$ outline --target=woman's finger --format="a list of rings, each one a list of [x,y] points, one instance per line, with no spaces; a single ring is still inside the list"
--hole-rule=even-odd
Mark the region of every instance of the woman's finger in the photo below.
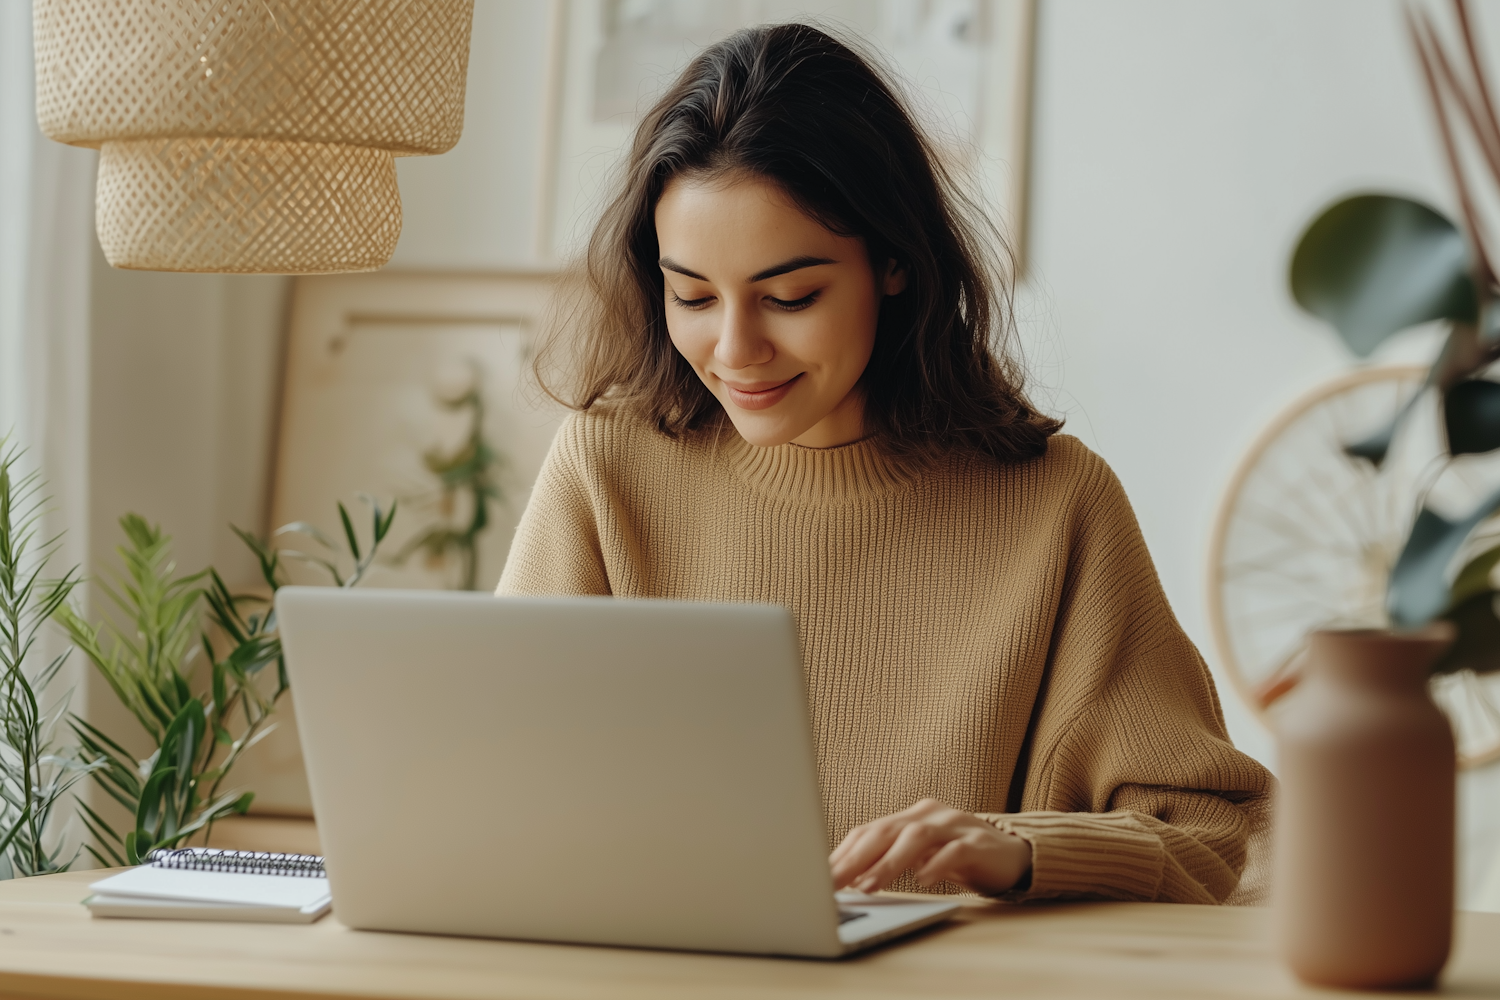
[[[920,800],[906,809],[859,826],[850,831],[830,855],[830,865],[836,888],[843,888],[857,881],[889,851],[904,829],[911,824],[921,822],[931,823],[964,815],[953,810],[941,802],[928,798]],[[898,869],[884,881],[892,880],[902,869]]]
[[[904,823],[893,816],[884,818],[852,831],[841,845],[842,855],[830,864],[836,888],[844,888],[850,884],[877,860],[884,855],[900,834]]]
[[[927,820],[916,820],[905,825],[888,849],[853,882],[863,891],[875,891],[885,887],[905,870],[922,864],[954,835],[945,825]]]
[[[857,844],[861,842],[868,833],[870,824],[863,824],[850,830],[831,853],[829,858],[830,864],[836,864],[844,858]]]
[[[961,836],[947,842],[913,873],[920,886],[929,887],[941,881],[949,881],[972,890],[966,878],[973,847],[965,837]]]

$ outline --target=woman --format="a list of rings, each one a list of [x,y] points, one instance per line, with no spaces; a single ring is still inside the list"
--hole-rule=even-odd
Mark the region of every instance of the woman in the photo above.
[[[1001,349],[1009,301],[989,243],[894,91],[851,49],[805,25],[746,29],[703,52],[639,125],[617,194],[589,242],[567,348],[573,365],[557,394],[578,411],[559,432],[518,530],[499,594],[582,594],[784,604],[800,629],[836,885],[964,890],[1017,898],[1074,896],[1222,902],[1240,882],[1251,824],[1268,795],[1268,774],[1229,743],[1209,672],[1169,610],[1126,497],[1107,465],[1026,401],[1018,368]]]

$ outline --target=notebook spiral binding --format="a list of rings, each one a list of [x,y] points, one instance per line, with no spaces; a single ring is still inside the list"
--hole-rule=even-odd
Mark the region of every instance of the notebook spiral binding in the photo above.
[[[226,850],[207,848],[184,848],[176,849],[158,848],[149,852],[145,859],[148,864],[160,868],[302,877],[327,877],[323,856],[281,853]]]

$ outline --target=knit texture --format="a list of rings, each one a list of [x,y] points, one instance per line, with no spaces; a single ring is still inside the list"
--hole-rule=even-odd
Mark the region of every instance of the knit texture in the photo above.
[[[919,471],[894,462],[869,441],[828,449],[751,446],[730,429],[674,441],[628,415],[593,412],[572,416],[559,431],[523,517],[497,591],[501,595],[589,595],[776,604],[791,608],[801,639],[830,848],[853,827],[930,797],[978,815],[1031,842],[1034,871],[1020,898],[1084,897],[1212,903],[1227,898],[1241,879],[1253,817],[1264,814],[1272,780],[1260,765],[1231,746],[1209,672],[1168,605],[1125,493],[1106,463],[1071,436],[1054,436],[1044,457],[1013,466],[959,454]],[[917,889],[908,872],[894,888]]]

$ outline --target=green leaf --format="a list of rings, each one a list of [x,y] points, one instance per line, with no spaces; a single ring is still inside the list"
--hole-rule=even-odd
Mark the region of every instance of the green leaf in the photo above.
[[[1490,579],[1497,564],[1500,564],[1500,545],[1497,545],[1474,557],[1460,570],[1451,588],[1450,605],[1456,606],[1477,595],[1491,590]]]
[[[1476,323],[1478,308],[1465,238],[1455,225],[1430,207],[1407,198],[1380,195],[1361,195],[1338,202],[1326,209],[1304,232],[1293,256],[1290,279],[1293,297],[1303,308],[1329,322],[1356,355],[1366,357],[1391,334],[1414,325],[1439,319]]]
[[[1391,572],[1388,593],[1388,610],[1395,626],[1407,628],[1419,627],[1442,615],[1451,603],[1450,590],[1446,578],[1448,566],[1474,528],[1500,506],[1500,492],[1495,492],[1485,499],[1465,518],[1453,523],[1427,507],[1421,510],[1406,543]]]
[[[80,800],[78,804],[82,821],[95,842],[109,855],[107,861],[94,846],[87,846],[89,853],[105,867],[122,866],[128,864],[120,851],[124,845],[123,838],[89,806]]]
[[[1434,387],[1445,396],[1450,390],[1463,383],[1495,360],[1500,342],[1482,337],[1478,328],[1472,323],[1454,322],[1438,358],[1431,367],[1421,389],[1410,396],[1386,425],[1365,439],[1345,446],[1345,453],[1353,457],[1367,459],[1379,469],[1398,430],[1424,395],[1426,389]],[[1493,301],[1486,307],[1486,316],[1492,319],[1500,316],[1500,301]]]
[[[356,561],[360,558],[361,553],[356,533],[346,507],[340,501],[337,506],[350,551]]]
[[[217,710],[222,710],[229,702],[229,697],[225,664],[213,654],[205,636],[205,647],[210,649],[210,680],[213,703]]]
[[[283,549],[280,553],[286,557],[321,567],[330,574],[334,581],[335,585],[341,587],[345,585],[344,580],[335,564],[327,560],[297,550]]]
[[[47,690],[64,661],[61,656],[38,661],[33,654],[41,629],[61,610],[78,577],[72,568],[56,579],[47,575],[50,560],[58,553],[59,537],[42,535],[40,520],[51,507],[37,472],[21,473],[18,467],[24,451],[0,434],[0,752],[0,868],[7,877],[25,877],[66,870],[80,854],[64,855],[53,820],[55,808],[76,782],[106,766],[105,760],[83,757],[77,746],[60,744],[58,722],[67,718],[67,695],[54,699]]]
[[[1500,383],[1483,380],[1473,380],[1458,383],[1444,394],[1444,415],[1450,454],[1482,454],[1500,447]]]
[[[273,593],[280,585],[278,574],[279,566],[279,558],[276,550],[260,538],[231,524],[231,529],[256,556],[259,563],[263,579]]]
[[[1488,589],[1471,595],[1451,608],[1443,617],[1456,625],[1456,639],[1434,666],[1434,673],[1448,673],[1468,669],[1483,673],[1500,670],[1500,619],[1496,615],[1496,600],[1500,593]]]
[[[274,534],[278,537],[285,534],[303,534],[309,536],[325,548],[337,552],[337,545],[312,523],[299,521],[286,524],[276,530]]]
[[[398,504],[398,500],[393,499],[390,509],[386,514],[384,520],[378,523],[377,533],[377,542],[384,539],[389,532],[397,512]]]

